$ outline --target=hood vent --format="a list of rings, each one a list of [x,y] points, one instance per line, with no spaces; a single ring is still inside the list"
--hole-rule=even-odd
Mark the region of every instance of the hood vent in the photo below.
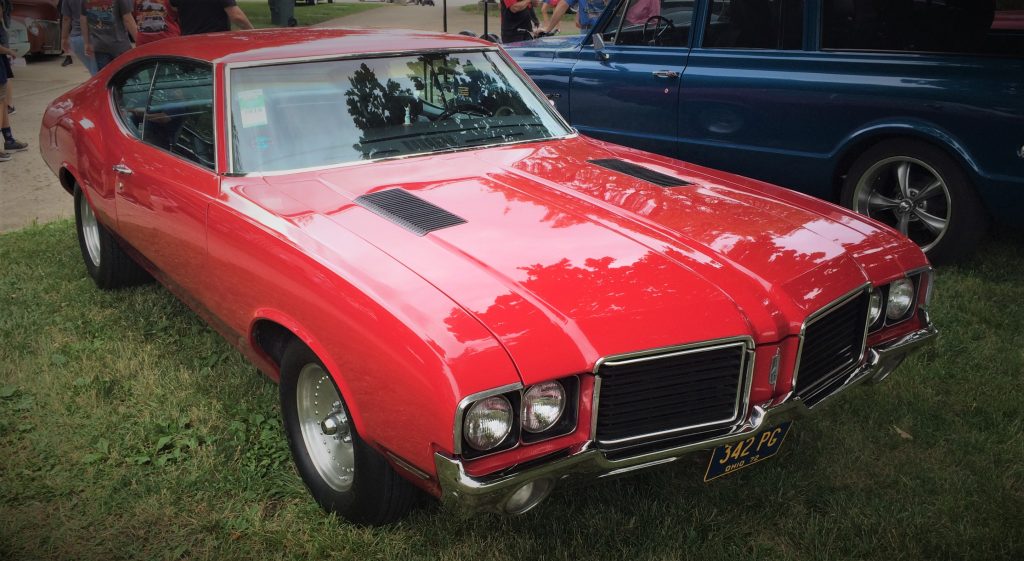
[[[380,216],[395,223],[419,236],[423,236],[429,232],[465,223],[466,220],[424,200],[402,189],[393,188],[357,197],[355,203]]]
[[[617,172],[634,177],[662,187],[675,187],[691,185],[692,183],[664,174],[655,171],[645,167],[618,159],[596,159],[594,160],[589,160],[589,163]]]

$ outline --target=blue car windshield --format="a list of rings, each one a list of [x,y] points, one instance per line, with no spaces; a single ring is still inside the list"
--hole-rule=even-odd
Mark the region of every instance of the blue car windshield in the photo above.
[[[237,68],[230,70],[232,172],[238,173],[271,172],[328,166],[344,163],[566,136],[571,131],[550,107],[496,51],[460,51],[454,52],[281,64]]]

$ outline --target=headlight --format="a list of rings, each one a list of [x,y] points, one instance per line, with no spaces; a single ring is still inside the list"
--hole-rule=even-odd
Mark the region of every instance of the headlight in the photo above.
[[[482,399],[474,403],[465,414],[463,425],[463,435],[466,441],[474,448],[481,451],[490,450],[502,443],[511,431],[513,420],[513,407],[506,397],[499,395]]]
[[[873,326],[877,321],[881,315],[883,304],[883,298],[881,290],[879,288],[875,288],[871,293],[869,299],[869,315],[868,322],[869,326]]]
[[[912,281],[908,279],[899,279],[891,283],[889,287],[886,315],[889,320],[898,320],[902,318],[906,315],[913,305],[914,297],[914,285]]]
[[[527,390],[523,398],[522,407],[522,428],[529,433],[538,433],[548,430],[558,422],[565,408],[566,398],[566,393],[562,385],[556,381],[535,384]]]

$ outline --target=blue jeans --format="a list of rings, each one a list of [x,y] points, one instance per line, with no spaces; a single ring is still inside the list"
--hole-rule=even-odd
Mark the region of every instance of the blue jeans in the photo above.
[[[95,75],[98,71],[95,60],[91,57],[87,57],[84,52],[84,40],[80,35],[71,37],[70,41],[73,53],[86,68],[89,71],[90,75]]]
[[[113,61],[117,56],[116,54],[112,53],[94,51],[94,56],[97,72],[103,69],[107,65]]]

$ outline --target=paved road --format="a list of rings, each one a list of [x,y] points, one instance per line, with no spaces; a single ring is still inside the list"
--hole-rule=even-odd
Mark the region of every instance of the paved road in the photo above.
[[[55,57],[25,65],[22,58],[14,68],[14,102],[17,112],[11,118],[12,129],[17,138],[30,144],[28,151],[16,153],[11,161],[0,163],[0,232],[10,231],[37,222],[42,223],[73,215],[71,199],[60,187],[54,175],[46,166],[39,155],[38,136],[43,112],[53,99],[84,81],[89,75],[79,63],[66,67],[59,66],[63,58]]]
[[[89,76],[79,63],[65,68],[60,67],[61,57],[54,57],[35,61],[27,65],[21,59],[15,68],[14,103],[18,112],[12,116],[12,127],[17,137],[31,145],[28,151],[15,154],[12,161],[0,163],[0,233],[21,228],[36,222],[42,223],[73,215],[71,201],[40,157],[38,149],[38,134],[43,112],[53,99],[84,81]],[[442,15],[441,0],[435,0],[436,6],[386,4],[379,8],[320,24],[326,27],[394,27],[438,31],[442,30]],[[459,6],[477,2],[475,0],[448,0],[448,29],[452,32],[468,29],[480,34],[483,28],[483,16],[468,14],[459,10]],[[495,9],[492,31],[498,32],[498,17]]]

